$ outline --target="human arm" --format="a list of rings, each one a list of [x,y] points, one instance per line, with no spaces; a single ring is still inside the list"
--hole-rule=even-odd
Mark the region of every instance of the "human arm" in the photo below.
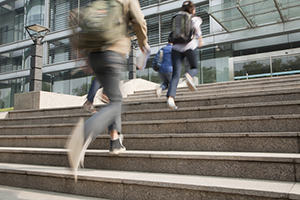
[[[150,48],[148,44],[147,29],[146,22],[144,18],[144,15],[141,10],[140,5],[138,0],[130,0],[128,1],[129,5],[129,14],[130,20],[132,24],[137,37],[139,46],[142,52],[144,52],[144,49],[148,49]]]
[[[203,41],[201,29],[200,27],[202,23],[202,19],[199,17],[194,17],[193,21],[193,25],[195,29],[195,36],[198,40],[199,42],[198,47],[200,47],[204,45],[204,41]]]

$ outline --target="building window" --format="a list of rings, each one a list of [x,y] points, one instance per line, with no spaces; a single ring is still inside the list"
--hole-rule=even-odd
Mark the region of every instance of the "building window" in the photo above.
[[[60,71],[44,74],[43,75],[43,91],[47,91],[52,92],[66,94],[74,95],[78,96],[82,96],[88,93],[88,91],[92,82],[92,76],[89,76],[85,74],[85,73],[81,71],[74,74],[73,75],[72,70],[62,70],[64,71]]]
[[[49,53],[48,64],[52,64],[56,63],[63,62],[75,59],[77,59],[77,54],[76,52],[70,43],[70,39],[69,38],[65,38],[65,39],[58,40],[49,42],[48,45]]]
[[[29,48],[28,48],[21,50],[17,50],[5,53],[0,54],[0,73],[4,73],[8,72],[15,71],[23,69],[30,68],[31,48],[30,46]]]
[[[152,4],[156,4],[160,2],[159,0],[139,0],[141,8],[142,7],[147,6]]]
[[[31,0],[27,0],[26,7],[26,25],[30,25],[37,24],[44,25],[44,5],[45,1],[43,0],[37,0],[33,1]]]
[[[155,15],[157,16],[153,16],[147,17],[145,18],[147,23],[147,31],[148,41],[149,45],[156,44],[160,43],[159,38],[159,15]]]
[[[0,109],[3,108],[13,107],[14,105],[14,95],[17,93],[29,92],[29,85],[30,81],[29,77],[24,77],[22,78],[8,80],[0,81]]]
[[[15,4],[17,4],[18,3],[13,1],[9,1],[5,4],[2,4],[0,7],[0,45],[3,44],[10,43],[16,41],[22,40],[23,39],[24,29],[24,5],[22,5],[22,7],[15,9]]]
[[[50,30],[53,31],[57,31],[61,30],[66,29],[69,27],[69,11],[78,8],[78,0],[51,0],[50,3],[50,13],[49,11],[50,17]],[[79,3],[80,3],[79,6],[81,7],[85,7],[88,3],[92,2],[92,0],[80,0]]]

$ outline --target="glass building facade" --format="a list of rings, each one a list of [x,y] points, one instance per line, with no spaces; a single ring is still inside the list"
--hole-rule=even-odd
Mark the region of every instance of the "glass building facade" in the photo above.
[[[198,50],[200,59],[198,76],[199,84],[214,83],[228,81],[236,81],[244,79],[268,77],[300,73],[300,15],[298,11],[300,7],[300,0],[294,0],[193,0],[196,7],[196,15],[201,17],[203,21],[201,28],[205,45]],[[34,24],[39,24],[49,28],[50,32],[44,40],[43,46],[44,50],[43,57],[43,77],[42,90],[51,92],[82,96],[86,94],[93,78],[77,70],[81,62],[76,52],[70,44],[69,37],[71,33],[68,21],[69,10],[85,6],[93,0],[5,0],[0,2],[0,108],[13,107],[14,93],[29,92],[29,74],[32,42],[23,27]],[[137,70],[137,77],[158,83],[160,79],[157,72],[151,69],[151,64],[154,56],[160,48],[166,45],[168,36],[171,29],[171,18],[179,11],[183,1],[171,0],[139,0],[147,23],[149,42],[152,54],[149,59],[145,70],[141,71]],[[189,66],[186,61],[182,69],[182,75]],[[129,76],[127,70],[121,79],[127,80]]]

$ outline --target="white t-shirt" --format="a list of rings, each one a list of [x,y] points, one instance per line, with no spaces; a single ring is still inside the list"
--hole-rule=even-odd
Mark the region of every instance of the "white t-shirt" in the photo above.
[[[193,26],[195,29],[195,36],[189,43],[185,44],[174,44],[172,49],[173,49],[180,52],[184,52],[188,50],[193,50],[197,48],[199,43],[198,40],[199,36],[200,38],[202,34],[200,26],[202,23],[202,19],[199,17],[192,17]]]

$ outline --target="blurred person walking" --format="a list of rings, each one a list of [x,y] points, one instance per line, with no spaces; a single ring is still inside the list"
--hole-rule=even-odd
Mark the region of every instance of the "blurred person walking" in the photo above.
[[[169,88],[167,94],[167,106],[173,109],[177,109],[177,106],[175,104],[175,97],[178,83],[180,78],[183,59],[186,57],[190,65],[190,70],[185,73],[186,82],[188,86],[191,91],[195,91],[197,90],[193,82],[193,77],[197,75],[198,71],[198,67],[199,55],[196,47],[201,47],[204,43],[201,36],[202,35],[200,26],[202,22],[201,18],[194,15],[196,10],[195,9],[195,5],[190,1],[186,1],[182,3],[181,11],[174,16],[172,20],[173,44],[172,52],[171,53],[173,69],[172,77]],[[186,30],[183,34],[182,30]]]
[[[130,40],[127,34],[124,33],[119,39],[110,43],[104,45],[95,43],[94,38],[88,36],[84,42],[87,42],[93,48],[89,48],[89,52],[88,56],[90,65],[93,70],[96,77],[103,87],[110,101],[108,105],[90,118],[83,124],[83,120],[82,118],[74,130],[67,144],[69,163],[74,172],[75,180],[77,182],[77,170],[79,165],[83,166],[84,156],[86,150],[89,144],[101,133],[102,133],[107,126],[110,134],[110,146],[109,153],[116,154],[126,150],[122,143],[121,116],[122,96],[119,85],[121,74],[126,69],[126,62],[125,55],[129,54],[131,46]],[[120,28],[116,27],[116,31],[122,30],[122,25],[125,25],[125,29],[129,30],[128,25],[132,25],[137,37],[139,46],[142,52],[144,52],[150,48],[147,42],[147,29],[143,14],[138,0],[119,0],[103,1],[94,1],[96,9],[96,13],[97,17],[102,16],[109,17],[103,21],[109,23],[103,28],[108,28],[112,25],[120,25]],[[115,6],[111,9],[117,9],[120,3],[122,6],[122,16],[115,19],[111,19],[110,14],[113,16],[117,14],[118,10],[110,12],[110,11],[104,9],[110,6]],[[109,37],[116,37],[117,33],[106,31],[102,33]],[[91,25],[98,25],[96,17],[95,23],[91,23]],[[108,22],[109,20],[114,20],[112,22]],[[108,5],[101,6],[108,3]]]
[[[159,50],[153,60],[152,65],[152,66],[154,70],[155,66],[159,66],[159,68],[158,70],[160,78],[162,82],[162,84],[156,88],[156,94],[158,98],[161,96],[163,90],[166,90],[169,86],[172,76],[172,71],[173,71],[171,55],[172,47],[173,43],[172,42],[172,35],[171,33],[168,39],[168,44],[164,47]]]

